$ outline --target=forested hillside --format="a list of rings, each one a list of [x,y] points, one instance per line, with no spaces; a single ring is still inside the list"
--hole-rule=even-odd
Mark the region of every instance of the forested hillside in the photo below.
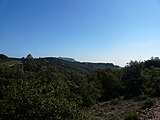
[[[160,89],[160,62],[159,58],[153,58],[149,60],[141,62],[136,61],[132,61],[123,68],[117,67],[112,64],[94,63],[89,63],[71,62],[56,58],[46,57],[48,58],[34,58],[30,56],[26,58],[10,58],[5,55],[0,54],[0,120],[14,120],[12,119],[21,120],[19,119],[27,120],[37,119],[44,120],[83,120],[88,119],[88,115],[87,109],[98,103],[109,101],[115,99],[126,99],[141,98],[141,96],[150,97],[159,97]]]

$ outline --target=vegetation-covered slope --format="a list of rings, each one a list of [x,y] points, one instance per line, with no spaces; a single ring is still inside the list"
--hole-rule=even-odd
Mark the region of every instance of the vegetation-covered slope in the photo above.
[[[128,65],[123,68],[116,67],[111,64],[105,64],[101,63],[97,64],[92,63],[88,63],[70,62],[55,58],[41,58],[35,59],[30,56],[30,57],[20,59],[16,58],[9,58],[4,55],[0,55],[0,119],[4,120],[9,119],[40,119],[63,120],[81,120],[88,119],[86,110],[95,104],[101,102],[105,102],[117,98],[131,99],[137,97],[141,96],[152,97],[159,97],[160,87],[160,60],[156,58],[151,59],[143,62],[131,61]]]

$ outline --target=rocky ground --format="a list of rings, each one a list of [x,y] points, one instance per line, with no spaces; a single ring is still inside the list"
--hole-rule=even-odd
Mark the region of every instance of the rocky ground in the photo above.
[[[108,102],[100,103],[92,107],[88,110],[88,120],[124,120],[128,114],[128,113],[133,112],[135,112],[140,120],[160,120],[160,100],[156,98],[155,104],[150,108],[143,108],[145,101],[143,100],[139,101],[131,100],[113,100]]]
[[[139,112],[139,116],[140,120],[160,120],[160,101],[158,100],[154,106],[148,109],[147,107],[145,110],[140,110]]]

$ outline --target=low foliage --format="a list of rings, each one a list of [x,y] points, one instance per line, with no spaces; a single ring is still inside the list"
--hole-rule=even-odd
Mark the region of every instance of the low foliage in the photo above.
[[[126,120],[139,120],[138,115],[134,112],[129,112],[125,119]]]
[[[152,98],[147,98],[144,103],[143,108],[142,106],[143,109],[150,108],[153,106],[154,106],[155,102],[156,101]]]

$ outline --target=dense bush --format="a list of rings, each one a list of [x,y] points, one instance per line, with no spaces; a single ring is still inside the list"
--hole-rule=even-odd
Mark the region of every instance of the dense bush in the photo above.
[[[109,68],[105,68],[107,69],[98,69],[93,72],[91,76],[93,76],[89,79],[93,78],[91,79],[94,79],[94,81],[97,81],[97,85],[101,86],[99,88],[101,91],[101,96],[100,100],[104,101],[112,99],[118,97],[122,94],[123,89],[122,82],[120,78],[120,77],[119,73],[120,74],[119,70],[115,68],[116,69]]]
[[[147,108],[151,108],[155,103],[155,100],[152,98],[147,98],[144,103],[143,108],[142,106],[143,109]]]
[[[131,61],[123,70],[123,75],[122,79],[124,83],[125,91],[125,96],[128,97],[136,97],[140,95],[156,96],[160,96],[160,67],[159,69],[160,64],[160,60],[156,58],[156,60],[152,58],[153,59],[144,62],[140,62],[134,61],[136,62]]]
[[[138,115],[134,112],[129,112],[126,117],[125,120],[139,120]]]
[[[26,70],[24,67],[24,74],[18,74],[19,70],[15,71],[15,68],[10,68],[6,66],[0,66],[0,72],[1,70],[0,79],[0,102],[0,115],[2,120],[11,119],[22,119],[26,120],[31,119],[44,119],[63,120],[67,119],[74,120],[81,120],[85,119],[85,115],[83,110],[81,108],[77,103],[76,101],[71,101],[69,98],[71,92],[70,89],[70,82],[62,73],[58,72],[58,71],[52,74],[52,71],[51,73],[52,77],[50,78],[46,77],[44,73],[43,74],[39,74],[40,70],[39,71],[37,67],[35,72],[25,71]]]

